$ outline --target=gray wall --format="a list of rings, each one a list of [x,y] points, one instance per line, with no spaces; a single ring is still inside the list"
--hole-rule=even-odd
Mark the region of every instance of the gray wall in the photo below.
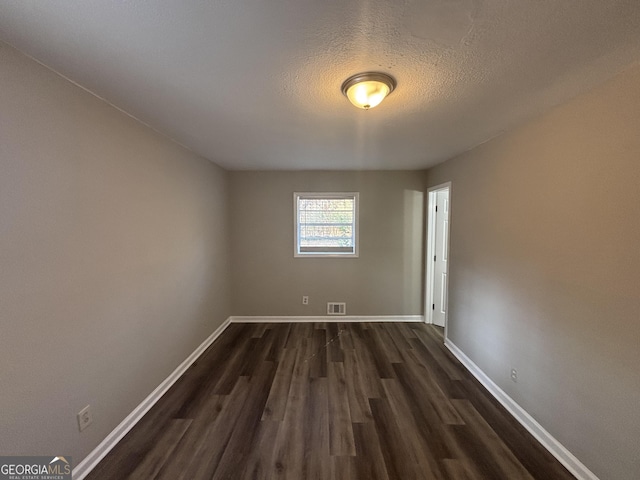
[[[637,479],[640,469],[640,245],[640,67],[635,67],[595,90],[514,131],[428,171],[429,186],[452,180],[451,243],[449,337],[490,377],[601,479]],[[511,367],[518,368],[518,384],[508,380]]]
[[[231,172],[232,294],[232,308],[234,315],[326,315],[326,302],[331,301],[347,302],[347,315],[418,315],[423,312],[422,298],[423,178],[420,172],[342,172]],[[293,194],[295,192],[359,191],[360,233],[359,258],[294,258],[294,231]],[[308,307],[301,304],[302,294],[311,297]]]
[[[227,174],[210,162],[188,152],[0,42],[0,384],[0,452],[4,454],[72,455],[76,465],[229,315],[227,199]],[[89,403],[94,410],[94,424],[82,433],[77,430],[75,413]]]

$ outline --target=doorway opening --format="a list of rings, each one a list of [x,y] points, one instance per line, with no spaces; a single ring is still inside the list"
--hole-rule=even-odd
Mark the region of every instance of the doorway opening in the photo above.
[[[447,335],[448,301],[449,271],[449,245],[451,190],[451,181],[447,183],[432,187],[427,190],[428,199],[426,228],[427,250],[426,260],[425,303],[425,322],[444,327],[446,339]]]

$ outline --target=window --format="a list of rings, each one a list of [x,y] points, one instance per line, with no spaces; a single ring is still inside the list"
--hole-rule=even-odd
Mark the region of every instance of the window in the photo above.
[[[294,193],[295,211],[295,249],[294,256],[298,257],[309,256],[357,257],[358,230],[357,226],[358,216],[358,193]]]

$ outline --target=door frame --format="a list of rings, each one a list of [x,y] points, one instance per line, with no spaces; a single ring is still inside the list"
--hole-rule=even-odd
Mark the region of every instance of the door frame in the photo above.
[[[452,192],[452,182],[450,181],[445,183],[434,186],[427,189],[427,206],[426,237],[425,276],[425,323],[433,324],[433,312],[432,307],[433,303],[434,277],[434,268],[432,259],[435,253],[435,233],[436,213],[435,209],[437,196],[437,191],[448,190],[449,194],[449,221],[447,225],[447,251],[450,252],[450,243]],[[447,264],[447,270],[445,306],[445,338],[447,338],[448,319],[449,307],[448,309],[449,291],[449,267]],[[451,258],[449,253],[449,259]]]

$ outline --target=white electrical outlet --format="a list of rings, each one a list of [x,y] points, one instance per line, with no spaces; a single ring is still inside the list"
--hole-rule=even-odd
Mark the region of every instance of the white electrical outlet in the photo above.
[[[302,296],[302,304],[304,305],[308,305],[309,303],[309,296]]]
[[[93,419],[92,413],[89,405],[85,406],[77,415],[78,425],[79,431],[82,431],[86,428],[92,423]]]
[[[517,382],[517,370],[514,368],[512,368],[510,374],[511,379],[513,382]]]

